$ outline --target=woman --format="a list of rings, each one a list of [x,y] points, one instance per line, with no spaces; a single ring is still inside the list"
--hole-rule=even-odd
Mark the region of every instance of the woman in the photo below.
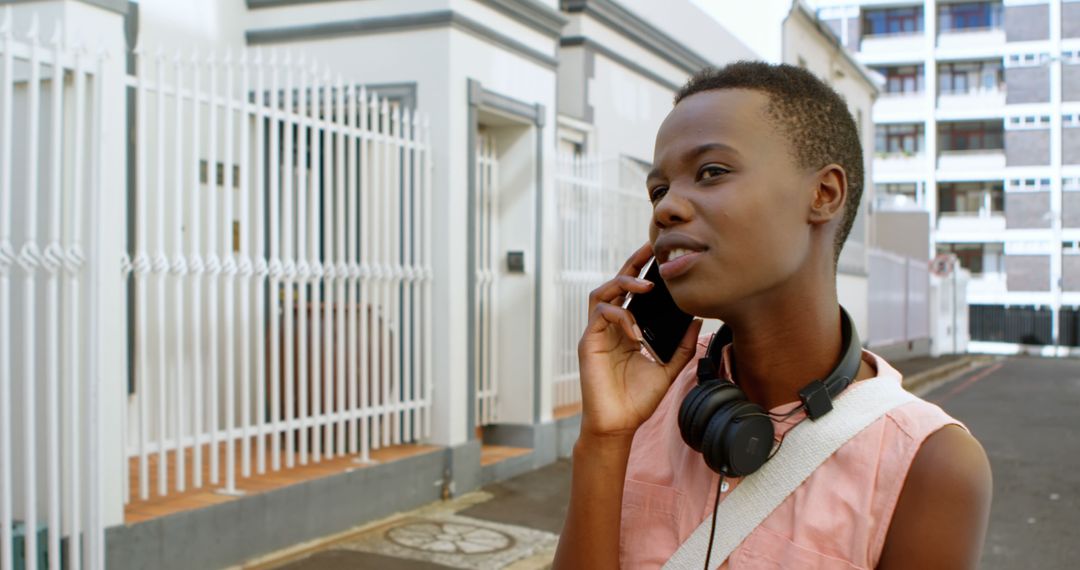
[[[579,344],[583,410],[580,436],[574,450],[571,503],[554,564],[560,569],[659,568],[741,483],[741,477],[722,480],[680,436],[678,417],[681,403],[695,384],[695,362],[704,355],[710,337],[698,338],[702,321],[692,323],[670,363],[658,364],[641,351],[641,333],[621,301],[627,293],[647,292],[652,284],[635,278],[643,264],[655,254],[666,284],[679,307],[693,316],[723,320],[735,339],[722,350],[722,379],[735,383],[749,401],[767,409],[779,440],[807,417],[798,391],[833,370],[842,355],[841,315],[836,292],[837,259],[857,212],[863,184],[863,159],[856,126],[841,97],[809,72],[792,66],[743,62],[696,74],[676,96],[674,107],[659,129],[647,189],[654,208],[648,243],[634,253],[615,277],[591,293],[589,324]],[[977,565],[988,518],[991,493],[990,466],[980,445],[961,424],[928,402],[917,400],[892,409],[852,437],[818,467],[723,560],[711,560],[709,568],[971,568]],[[900,375],[881,358],[863,350],[852,386],[869,379],[900,383]]]

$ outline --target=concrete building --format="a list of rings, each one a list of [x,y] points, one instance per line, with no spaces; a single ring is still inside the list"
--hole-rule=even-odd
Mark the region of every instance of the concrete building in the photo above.
[[[885,76],[885,90],[873,109],[876,126],[875,169],[877,192],[885,204],[900,195],[929,212],[932,227],[928,254],[953,253],[972,274],[968,292],[973,350],[1015,350],[1018,343],[1075,348],[1078,342],[1076,308],[1080,301],[1076,257],[1080,223],[1075,215],[1080,167],[1080,137],[1076,137],[1080,68],[1080,3],[1066,0],[942,1],[905,2],[814,0],[819,15],[861,62]]]

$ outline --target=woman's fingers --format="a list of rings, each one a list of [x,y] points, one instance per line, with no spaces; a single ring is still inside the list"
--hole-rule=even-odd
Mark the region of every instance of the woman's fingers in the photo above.
[[[586,332],[587,335],[593,333],[601,333],[610,325],[614,325],[620,328],[626,337],[640,342],[642,338],[631,313],[627,310],[608,303],[600,303],[593,309]]]
[[[589,310],[592,311],[598,304],[603,303],[616,304],[615,301],[629,292],[638,293],[643,293],[653,289],[654,283],[628,275],[618,275],[592,291],[589,296]]]
[[[690,325],[682,338],[679,346],[673,355],[671,359],[665,366],[672,374],[672,378],[680,372],[690,361],[696,355],[697,349],[697,341],[703,323],[702,319],[695,318]]]

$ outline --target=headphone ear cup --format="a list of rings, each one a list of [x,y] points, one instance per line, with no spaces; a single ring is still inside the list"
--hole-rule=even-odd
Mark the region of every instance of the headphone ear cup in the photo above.
[[[756,471],[768,460],[772,450],[775,432],[772,420],[767,416],[761,415],[757,412],[765,413],[760,407],[753,405],[757,411],[749,411],[747,416],[739,412],[723,435],[723,445],[726,451],[729,474],[741,478]]]
[[[701,451],[701,443],[704,432],[712,415],[724,404],[738,398],[743,397],[741,391],[732,383],[717,379],[713,379],[694,387],[684,399],[680,408],[679,419],[680,432],[685,442],[696,451]]]
[[[743,474],[733,471],[734,466],[741,466],[746,462],[733,453],[739,450],[728,445],[728,441],[740,441],[739,437],[732,438],[730,433],[741,428],[734,420],[739,419],[745,420],[745,414],[765,414],[764,410],[758,405],[742,399],[738,401],[731,402],[724,406],[711,417],[705,430],[702,440],[701,451],[708,466],[715,471],[730,476],[742,476]],[[761,418],[768,421],[771,429],[771,421],[767,418]],[[750,416],[754,419],[761,416]]]

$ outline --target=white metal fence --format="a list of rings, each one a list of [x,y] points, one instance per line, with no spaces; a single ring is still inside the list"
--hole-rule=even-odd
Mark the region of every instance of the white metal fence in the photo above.
[[[553,386],[553,401],[556,408],[580,402],[580,391],[577,346],[588,320],[588,295],[592,289],[614,276],[629,255],[646,242],[651,209],[644,186],[645,174],[640,165],[626,159],[605,160],[589,157],[565,155],[558,157],[556,176],[560,240],[557,300],[557,339]]]
[[[63,45],[61,30],[40,30],[36,17],[23,38],[15,38],[10,6],[0,20],[0,286],[0,570],[14,568],[15,527],[22,533],[23,568],[39,568],[39,553],[45,552],[48,568],[102,567],[103,533],[99,509],[96,403],[99,384],[93,374],[96,340],[90,333],[95,316],[91,302],[98,254],[94,247],[97,234],[90,221],[100,205],[95,141],[99,139],[102,57],[77,46]],[[44,545],[38,538],[44,527]],[[52,41],[41,41],[52,32]]]
[[[130,496],[147,499],[154,481],[157,496],[220,483],[225,492],[239,491],[238,478],[346,455],[368,460],[369,450],[424,438],[430,429],[431,341],[430,147],[426,119],[292,55],[244,53],[237,58],[138,52],[138,74],[127,79],[137,103],[135,250],[130,265],[135,291],[135,368],[127,453],[139,464],[129,488]]]
[[[872,249],[868,253],[869,275],[868,282],[869,332],[867,340],[870,346],[874,347],[930,338],[930,304],[929,294],[930,286],[929,267],[927,262],[904,257]]]

